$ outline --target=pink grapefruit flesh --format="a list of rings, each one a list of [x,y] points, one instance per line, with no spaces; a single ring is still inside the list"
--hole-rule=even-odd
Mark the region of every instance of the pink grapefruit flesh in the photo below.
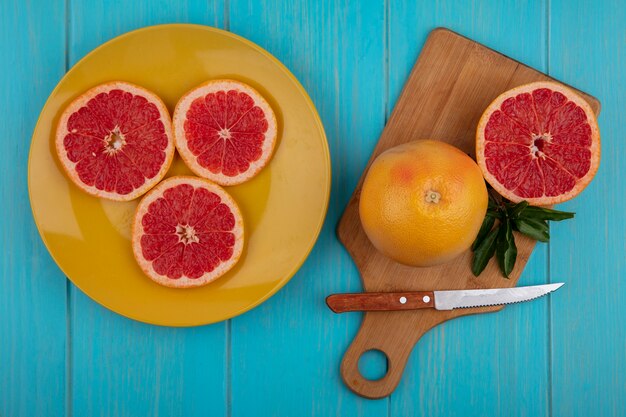
[[[275,115],[267,101],[253,88],[241,82],[230,80],[212,80],[192,89],[179,100],[175,110],[173,119],[175,143],[181,157],[194,173],[222,185],[235,185],[246,181],[258,174],[271,158],[277,139],[277,125]]]
[[[170,116],[163,102],[153,93],[141,87],[125,82],[110,82],[92,88],[71,102],[61,115],[57,128],[55,142],[58,157],[69,178],[80,188],[91,195],[119,201],[131,200],[145,193],[163,178],[171,163],[175,150],[173,141]]]
[[[244,235],[243,220],[238,206],[229,194],[220,187],[205,179],[187,176],[176,176],[164,180],[142,198],[136,212],[133,225],[132,244],[134,255],[139,265],[146,275],[159,284],[170,287],[182,288],[202,286],[220,277],[233,267],[239,259],[243,249]]]
[[[543,206],[552,205],[571,199],[580,193],[594,177],[600,161],[600,136],[595,114],[585,100],[572,90],[554,82],[537,82],[518,87],[508,91],[496,98],[485,111],[478,124],[476,146],[477,161],[486,179],[499,194],[514,202],[526,200],[531,204]]]

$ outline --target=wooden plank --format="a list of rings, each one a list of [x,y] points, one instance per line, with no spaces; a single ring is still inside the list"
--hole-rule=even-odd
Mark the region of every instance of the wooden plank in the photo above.
[[[455,415],[471,416],[492,415],[547,415],[549,406],[548,315],[548,300],[543,299],[521,305],[510,306],[497,313],[463,318],[445,323],[425,335],[415,347],[403,380],[391,398],[391,415],[430,415],[434,416]],[[405,1],[389,3],[389,108],[391,109],[429,31],[436,27],[445,26],[540,70],[546,70],[546,4],[542,2],[486,1],[478,4],[450,0],[433,3]],[[530,259],[518,285],[546,283],[547,259],[545,245],[538,245]]]
[[[48,95],[64,72],[65,31],[64,1],[47,1],[35,6],[18,0],[0,2],[0,55],[3,61],[3,67],[0,77],[0,133],[0,164],[3,168],[0,191],[4,201],[0,221],[0,329],[0,416],[61,416],[65,414],[65,382],[66,286],[64,278],[48,254],[34,225],[28,198],[26,171],[30,140],[38,116]]]
[[[152,326],[132,321],[107,310],[94,302],[72,285],[71,304],[72,359],[71,364],[72,410],[75,415],[104,416],[218,416],[227,414],[227,390],[228,324],[224,323],[196,328],[169,328]],[[224,5],[221,1],[208,3],[200,0],[182,3],[173,1],[145,2],[72,0],[70,12],[70,60],[72,64],[101,43],[120,34],[140,27],[167,22],[189,22],[223,26]]]
[[[602,158],[596,178],[581,195],[559,207],[577,213],[574,219],[552,227],[550,249],[550,276],[552,281],[566,281],[562,293],[552,299],[552,416],[616,416],[625,414],[626,370],[626,291],[623,280],[626,263],[624,237],[626,233],[626,220],[624,214],[624,181],[626,146],[624,139],[624,111],[626,105],[626,8],[623,1],[608,1],[596,2],[551,0],[550,5],[549,68],[551,74],[599,97],[602,103],[602,112],[599,118],[602,146]]]
[[[327,133],[333,164],[333,189],[327,219],[316,246],[304,266],[286,287],[265,304],[232,321],[232,416],[273,415],[358,416],[387,414],[387,401],[370,402],[350,393],[341,381],[339,373],[340,359],[355,331],[360,319],[360,314],[334,315],[324,306],[324,299],[330,292],[360,291],[359,277],[353,263],[336,239],[334,231],[338,219],[383,127],[385,82],[384,65],[384,2],[329,1],[313,2],[278,2],[267,5],[256,1],[230,0],[230,29],[256,42],[277,56],[299,79],[310,94],[318,109]]]

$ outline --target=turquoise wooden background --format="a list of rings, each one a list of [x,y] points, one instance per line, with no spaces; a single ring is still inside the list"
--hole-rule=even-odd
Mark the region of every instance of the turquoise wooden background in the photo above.
[[[305,1],[201,0],[182,1],[114,0],[1,0],[0,5],[0,147],[2,211],[0,218],[0,417],[43,416],[449,416],[626,416],[626,227],[624,205],[626,78],[626,3],[619,1],[553,0],[531,1],[309,0]],[[188,329],[154,327],[123,318],[94,303],[64,278],[42,245],[32,219],[27,194],[26,166],[31,132],[48,94],[70,66],[99,44],[131,29],[167,22],[190,22],[221,27],[251,39],[278,57],[299,78],[314,100],[325,126],[333,160],[333,189],[327,221],[314,251],[300,272],[272,299],[251,312],[222,324]],[[358,398],[343,386],[338,371],[339,362],[360,322],[359,314],[333,315],[324,306],[324,297],[333,292],[360,290],[359,274],[334,235],[334,228],[430,29],[444,25],[592,94],[601,100],[602,163],[594,183],[578,198],[561,206],[578,214],[575,220],[553,226],[551,244],[537,246],[520,284],[564,281],[568,284],[551,298],[509,307],[496,314],[462,318],[434,329],[417,344],[400,386],[390,398],[374,401]]]

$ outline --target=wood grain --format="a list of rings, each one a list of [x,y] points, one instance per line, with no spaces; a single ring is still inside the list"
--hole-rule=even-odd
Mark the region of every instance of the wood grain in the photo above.
[[[30,210],[26,175],[30,138],[40,110],[57,81],[64,74],[65,16],[63,3],[58,1],[45,2],[33,7],[26,7],[21,0],[5,0],[0,3],[0,54],[3,64],[0,74],[0,163],[2,174],[0,181],[0,195],[3,201],[0,220],[0,416],[42,416],[59,417],[65,415],[66,378],[66,290],[65,279],[48,254],[37,232]]]
[[[374,292],[354,293],[334,294],[327,297],[326,302],[328,306],[333,312],[338,313],[361,311],[396,311],[411,310],[427,308],[434,308],[434,301],[435,299],[433,291],[415,291],[413,292]]]
[[[384,125],[385,118],[384,25],[384,3],[344,0],[259,2],[255,0],[230,0],[230,29],[265,48],[283,62],[301,82],[317,107],[328,138],[332,164],[332,190],[326,221],[316,245],[301,269],[281,291],[251,312],[232,320],[232,416],[376,416],[387,415],[387,401],[369,401],[353,394],[343,385],[338,369],[342,354],[359,324],[358,314],[336,315],[325,306],[324,299],[331,292],[355,292],[360,290],[358,272],[350,258],[335,237],[334,228]]]
[[[170,328],[146,325],[120,316],[99,305],[70,283],[71,346],[70,369],[70,412],[77,416],[186,416],[225,416],[228,412],[228,386],[230,382],[228,372],[229,331],[227,322],[196,328]],[[198,0],[182,2],[160,0],[155,2],[113,0],[107,1],[70,0],[69,5],[69,21],[68,62],[72,65],[95,47],[116,36],[140,27],[169,22],[186,22],[222,26],[224,21],[224,1],[208,2]]]
[[[0,2],[0,54],[5,65],[0,73],[0,131],[1,195],[5,197],[0,225],[0,416],[162,415],[435,416],[625,416],[623,394],[626,390],[626,292],[620,278],[626,273],[624,195],[626,64],[626,7],[623,1],[539,0],[337,1],[230,0],[226,1],[118,0],[7,0]],[[74,62],[100,43],[120,33],[149,24],[181,21],[222,26],[230,19],[233,31],[248,37],[275,53],[298,77],[314,99],[326,127],[333,163],[333,187],[327,221],[311,257],[291,283],[265,304],[228,324],[179,331],[136,324],[103,309],[72,287],[70,304],[71,326],[66,329],[65,281],[37,235],[28,205],[25,170],[30,136],[46,97],[63,74],[65,37],[68,33],[68,60]],[[414,348],[400,385],[388,400],[368,401],[350,393],[340,379],[337,364],[359,326],[360,313],[334,315],[322,301],[331,292],[361,291],[357,268],[334,236],[334,227],[349,199],[430,30],[443,25],[600,97],[604,108],[600,120],[604,155],[596,178],[585,192],[561,208],[578,213],[576,219],[551,226],[550,258],[545,244],[536,245],[518,285],[540,284],[549,279],[567,283],[554,297],[508,307],[497,314],[458,318],[433,328]],[[72,346],[71,355],[65,358],[66,341]]]
[[[391,416],[408,416],[425,415],[435,417],[459,416],[466,417],[501,416],[548,416],[550,412],[551,393],[550,380],[550,297],[544,297],[533,302],[509,306],[497,313],[463,317],[445,322],[426,333],[414,347],[400,384],[389,398]],[[439,0],[435,2],[416,2],[412,0],[398,0],[390,3],[389,20],[389,103],[395,102],[432,28],[444,26],[486,45],[543,72],[548,71],[548,28],[550,21],[547,0],[482,0],[476,3],[459,0]],[[548,280],[548,244],[539,243],[535,247],[517,285],[545,284]]]
[[[530,82],[549,79],[539,72],[448,30],[438,29],[431,32],[367,166],[382,152],[390,147],[416,139],[429,138],[443,140],[456,146],[473,157],[477,121],[482,112],[497,95],[511,88]],[[472,254],[469,250],[450,263],[430,268],[412,268],[397,263],[379,253],[371,244],[362,229],[358,213],[358,204],[363,175],[338,225],[337,234],[359,268],[365,291],[406,291],[509,287],[515,285],[535,245],[534,241],[521,235],[516,236],[518,255],[516,266],[508,280],[503,278],[493,261],[479,277],[474,277],[470,269]],[[358,334],[344,356],[341,368],[343,379],[354,392],[369,398],[379,398],[389,395],[398,384],[413,346],[425,332],[441,322],[464,315],[498,311],[502,306],[448,311],[423,310],[402,312],[367,312]],[[390,363],[388,374],[375,382],[363,378],[358,369],[358,358],[369,349],[377,349],[386,353]],[[590,96],[583,94],[594,110],[599,112],[599,102]]]
[[[626,416],[626,368],[626,287],[624,281],[626,274],[626,218],[624,211],[626,184],[624,180],[626,155],[625,127],[626,123],[626,4],[622,1],[602,1],[580,13],[575,9],[586,6],[587,2],[554,0],[551,4],[550,47],[550,72],[600,97],[603,103],[599,122],[602,139],[602,160],[594,181],[577,198],[561,205],[564,210],[576,212],[576,222],[567,222],[551,231],[550,256],[550,275],[552,281],[567,280],[564,293],[552,300],[551,352],[552,356],[552,416]]]

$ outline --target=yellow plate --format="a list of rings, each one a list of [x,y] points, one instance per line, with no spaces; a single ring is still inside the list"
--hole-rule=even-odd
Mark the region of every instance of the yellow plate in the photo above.
[[[295,77],[271,54],[249,41],[225,31],[203,26],[178,24],[149,27],[122,35],[97,48],[75,65],[59,83],[44,106],[32,138],[28,171],[29,194],[35,221],[44,242],[55,261],[72,282],[97,302],[118,313],[139,321],[168,326],[191,326],[212,323],[233,317],[257,306],[285,285],[303,263],[316,241],[326,214],[330,189],[330,158],[323,127],[312,102]],[[70,182],[61,169],[54,148],[54,131],[61,112],[72,99],[91,87],[110,80],[125,80],[145,87],[160,95],[171,111],[182,94],[203,81],[215,78],[232,78],[251,84],[269,101],[276,113],[279,129],[279,141],[271,162],[257,177],[241,185],[227,188],[242,208],[246,229],[246,244],[243,255],[234,269],[213,283],[197,289],[171,289],[156,284],[143,274],[133,258],[130,240],[131,222],[137,201],[123,203],[106,201],[86,195]],[[177,157],[168,175],[191,173]]]

